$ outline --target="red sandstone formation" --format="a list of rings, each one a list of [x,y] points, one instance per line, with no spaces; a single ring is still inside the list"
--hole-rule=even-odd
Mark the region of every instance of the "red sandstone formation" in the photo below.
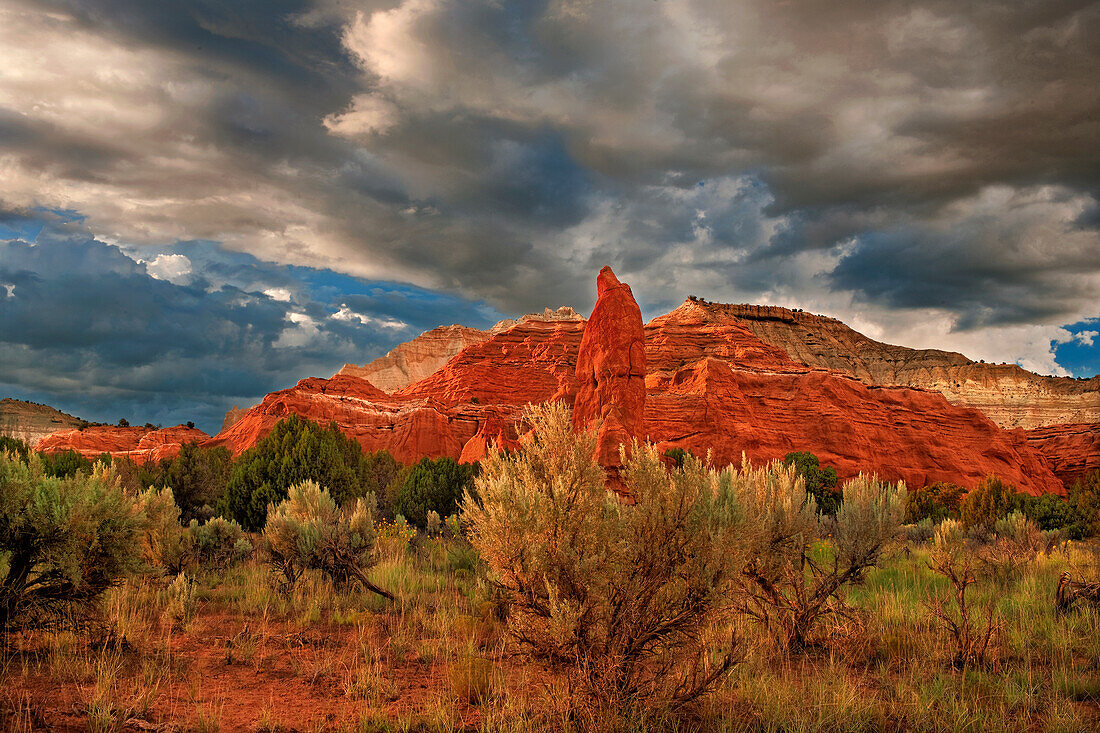
[[[583,324],[584,318],[570,307],[561,307],[556,310],[546,308],[542,314],[527,314],[518,319],[508,319],[499,322],[486,331],[457,325],[443,326],[425,332],[411,341],[398,346],[385,355],[363,366],[345,364],[337,374],[362,378],[388,393],[395,393],[434,374],[465,349],[521,324],[536,322],[544,323],[575,322]]]
[[[1100,423],[1057,425],[1026,430],[1027,441],[1046,458],[1055,475],[1068,486],[1092,471],[1100,469]]]
[[[606,265],[600,272],[597,279],[598,298],[579,345],[575,371],[577,389],[572,416],[574,428],[578,430],[598,428],[596,454],[597,460],[608,470],[610,483],[615,487],[619,483],[618,472],[621,467],[620,447],[645,438],[646,368],[645,338],[640,310],[628,285],[621,283]]]
[[[143,427],[93,426],[82,429],[67,430],[54,433],[42,439],[37,445],[37,449],[50,455],[72,449],[91,460],[105,453],[114,458],[127,458],[139,463],[175,457],[184,443],[206,441],[210,437],[204,432],[181,424],[170,428],[154,429]]]
[[[891,481],[900,479],[915,487],[945,479],[971,488],[991,472],[1033,494],[1065,490],[1044,461],[1017,432],[1003,431],[977,410],[951,405],[939,393],[905,388],[872,388],[843,373],[826,370],[778,373],[735,369],[719,359],[705,358],[673,372],[655,373],[646,381],[650,392],[646,416],[652,427],[651,436],[662,448],[681,447],[703,456],[709,451],[715,464],[739,463],[743,451],[753,463],[781,457],[791,451],[810,450],[845,479],[870,470]]]
[[[624,329],[597,309],[592,319],[609,325],[588,330],[583,320],[523,319],[464,349],[434,374],[394,394],[386,394],[360,378],[341,376],[302,380],[297,386],[271,394],[208,444],[224,444],[238,454],[266,435],[279,419],[293,412],[323,424],[333,421],[367,450],[387,449],[402,462],[443,455],[470,461],[484,456],[493,441],[510,446],[525,403],[558,399],[574,404],[579,425],[602,415],[599,374],[619,378],[629,397],[616,397],[617,420],[630,435],[644,435],[664,446],[680,446],[704,453],[711,449],[716,460],[738,462],[743,451],[754,461],[781,457],[791,450],[811,450],[844,478],[866,470],[916,486],[941,480],[972,486],[993,472],[1032,494],[1062,490],[1059,479],[1096,464],[1095,425],[1076,432],[1001,430],[977,409],[951,404],[936,391],[868,385],[841,371],[810,367],[791,358],[786,350],[759,338],[745,320],[691,300],[644,326],[644,356]],[[615,343],[620,354],[625,344],[629,357],[597,371],[598,358],[580,357],[583,339]],[[607,288],[623,296],[612,276],[603,277]],[[648,363],[644,398],[636,387]],[[634,299],[620,298],[622,318]],[[644,403],[644,421],[629,406]]]
[[[585,322],[573,320],[557,321],[524,320],[485,341],[465,349],[433,375],[397,393],[394,397],[438,400],[448,405],[471,402],[482,405],[521,405],[561,399],[571,402],[577,390],[574,375],[578,348],[585,329]]]

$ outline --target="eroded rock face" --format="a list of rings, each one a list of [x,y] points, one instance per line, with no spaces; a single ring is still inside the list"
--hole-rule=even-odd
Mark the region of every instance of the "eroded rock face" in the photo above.
[[[46,437],[38,444],[37,449],[50,455],[72,449],[88,459],[94,459],[105,453],[114,458],[127,458],[139,463],[175,457],[184,443],[207,441],[211,437],[202,431],[182,425],[155,430],[143,427],[91,426],[82,430],[76,429],[57,432]]]
[[[1050,426],[1026,430],[1027,442],[1046,458],[1055,475],[1068,486],[1080,479],[1093,470],[1100,470],[1100,422],[1089,424],[1070,424]]]
[[[784,350],[792,360],[808,365],[846,371],[869,385],[898,385],[937,390],[951,402],[979,409],[1001,427],[1027,429],[1060,424],[1100,422],[1100,377],[1084,380],[1036,375],[1015,365],[977,363],[958,353],[931,349],[919,350],[877,342],[857,332],[836,319],[773,306],[733,305],[697,302],[697,307],[706,309],[714,319],[739,320],[761,339]]]
[[[0,434],[21,440],[34,448],[40,441],[53,433],[78,427],[83,422],[78,418],[67,414],[49,406],[10,398],[0,399]]]
[[[708,450],[716,464],[740,463],[742,451],[755,463],[781,457],[791,451],[808,450],[816,454],[824,465],[834,466],[842,479],[862,472],[874,472],[885,479],[919,487],[942,479],[971,488],[990,472],[1032,494],[1065,491],[1043,458],[1030,446],[1021,431],[1003,431],[977,410],[953,405],[936,392],[904,388],[870,387],[844,373],[820,369],[781,372],[735,369],[722,360],[707,357],[675,371],[651,374],[647,382],[650,393],[646,411],[652,437],[662,449],[680,447],[705,456]]]
[[[597,278],[597,301],[584,329],[577,356],[575,374],[577,389],[572,415],[574,428],[578,430],[597,429],[596,459],[608,470],[611,483],[617,483],[618,471],[621,467],[620,446],[630,446],[633,440],[645,440],[646,368],[645,338],[640,310],[628,285],[620,282],[609,267],[603,267]]]

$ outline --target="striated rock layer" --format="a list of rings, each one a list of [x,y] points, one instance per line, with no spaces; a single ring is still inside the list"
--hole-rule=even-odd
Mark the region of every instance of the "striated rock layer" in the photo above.
[[[867,384],[909,386],[939,391],[952,403],[978,408],[1001,427],[1027,429],[1058,424],[1100,422],[1100,377],[1084,380],[1036,375],[1015,365],[977,363],[958,353],[936,350],[920,350],[886,344],[868,338],[835,319],[774,306],[730,305],[699,302],[716,317],[741,320],[761,339],[782,349],[794,360],[807,365],[846,371]]]
[[[105,453],[114,458],[127,458],[139,463],[175,457],[184,443],[207,441],[210,437],[203,431],[182,425],[159,429],[139,427],[99,426],[56,432],[41,441],[37,447],[42,453],[53,454],[72,449],[89,459],[94,459]]]
[[[972,487],[985,475],[993,472],[1032,494],[1063,491],[1039,438],[1017,430],[1003,430],[977,409],[950,403],[939,391],[868,385],[846,372],[800,364],[783,349],[757,336],[750,322],[690,300],[671,313],[644,325],[644,358],[634,350],[626,369],[626,384],[637,384],[638,364],[646,364],[644,411],[641,433],[665,447],[681,446],[703,454],[709,449],[717,462],[739,462],[742,452],[755,462],[780,457],[792,450],[811,450],[845,478],[867,470],[917,486],[941,480]],[[435,373],[390,395],[364,380],[348,375],[303,380],[292,388],[273,393],[210,442],[240,453],[268,433],[278,420],[292,412],[322,423],[333,421],[368,450],[386,449],[403,462],[444,455],[468,461],[483,457],[493,443],[512,444],[523,427],[517,424],[525,403],[559,399],[575,405],[583,417],[594,410],[587,394],[600,388],[587,379],[588,367],[581,367],[581,385],[575,377],[586,324],[580,320],[523,319],[462,350]],[[633,391],[629,403],[641,401]]]
[[[1046,458],[1056,476],[1068,485],[1084,477],[1085,473],[1100,469],[1100,422],[1089,424],[1070,424],[1049,426],[1026,431],[1027,439],[1030,445]]]
[[[608,471],[609,484],[616,489],[622,488],[619,470],[623,467],[619,447],[645,440],[646,366],[645,336],[639,308],[628,285],[620,282],[609,267],[603,267],[597,278],[597,302],[584,330],[578,350],[575,372],[577,388],[572,415],[574,430],[597,430],[596,460]]]
[[[36,446],[42,439],[55,432],[79,427],[82,423],[81,419],[65,413],[47,405],[7,398],[0,400],[0,434],[23,441],[32,447]]]

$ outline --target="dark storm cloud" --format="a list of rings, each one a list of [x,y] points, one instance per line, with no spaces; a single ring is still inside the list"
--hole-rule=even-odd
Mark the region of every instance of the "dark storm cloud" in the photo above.
[[[996,357],[1042,362],[1061,326],[1095,317],[1100,296],[1097,184],[1100,173],[1100,81],[1096,75],[1100,6],[1084,2],[992,2],[828,0],[812,3],[712,0],[620,2],[425,0],[149,3],[136,0],[12,0],[0,14],[0,46],[11,74],[0,75],[0,202],[17,207],[73,208],[102,238],[165,252],[174,242],[204,239],[285,264],[314,266],[461,294],[513,313],[566,303],[590,307],[592,271],[609,262],[632,284],[650,314],[691,292],[726,300],[769,300],[860,318],[893,340],[930,339],[929,321],[943,334],[972,334],[949,345],[969,351],[1000,343]],[[195,263],[190,288],[227,281],[228,259]]]

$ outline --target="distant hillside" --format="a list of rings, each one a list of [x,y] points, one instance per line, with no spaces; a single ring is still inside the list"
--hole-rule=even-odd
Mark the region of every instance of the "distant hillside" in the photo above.
[[[35,447],[41,439],[57,431],[78,428],[87,422],[46,405],[4,397],[0,402],[0,434],[20,439]]]

